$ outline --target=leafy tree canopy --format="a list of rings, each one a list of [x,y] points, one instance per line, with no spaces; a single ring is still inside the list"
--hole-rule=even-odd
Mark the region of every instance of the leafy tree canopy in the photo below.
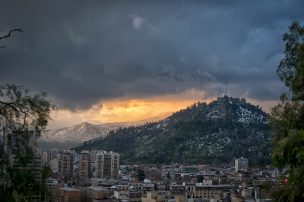
[[[41,179],[37,179],[37,172],[36,174],[33,168],[37,168],[34,152],[35,142],[32,142],[36,137],[40,135],[45,128],[50,118],[50,111],[54,108],[46,98],[46,94],[40,94],[32,95],[25,89],[20,86],[9,84],[0,85],[0,183],[1,187],[0,194],[0,201],[21,201],[30,200],[35,195],[39,195],[39,191],[42,190],[42,183]]]
[[[294,100],[304,100],[304,27],[301,27],[298,22],[293,22],[289,28],[289,32],[283,35],[283,39],[285,43],[285,49],[284,51],[285,57],[281,60],[277,70],[277,73],[279,77],[291,91]]]
[[[297,22],[293,22],[289,28],[289,32],[283,35],[283,39],[285,43],[285,56],[281,61],[278,67],[277,72],[279,77],[290,90],[291,95],[283,94],[281,97],[281,103],[276,106],[272,109],[272,117],[275,134],[274,139],[274,144],[272,156],[274,165],[287,170],[283,175],[282,178],[288,177],[288,183],[281,183],[275,195],[275,200],[280,201],[304,201],[304,28]]]
[[[143,170],[139,169],[137,171],[137,175],[136,176],[138,180],[142,182],[142,180],[143,182],[146,177],[145,172]]]

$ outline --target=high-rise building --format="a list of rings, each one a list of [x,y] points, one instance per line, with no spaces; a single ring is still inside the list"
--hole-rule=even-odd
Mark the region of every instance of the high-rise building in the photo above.
[[[90,152],[88,151],[82,151],[80,154],[79,159],[78,170],[77,174],[78,180],[80,185],[85,185],[88,180],[90,176],[91,178],[91,167]]]
[[[43,153],[42,151],[42,166],[46,165],[47,163],[48,165],[48,153],[44,151]]]
[[[49,157],[50,160],[57,159],[58,161],[58,157],[59,151],[57,148],[54,148],[50,150],[50,159]]]
[[[110,152],[104,151],[98,151],[96,155],[96,166],[97,176],[102,178],[109,179],[116,179],[118,178],[119,164],[119,154],[111,151]]]
[[[247,171],[248,167],[248,159],[242,157],[238,159],[235,159],[235,172],[242,171]]]
[[[58,160],[56,159],[52,159],[54,160],[50,160],[49,164],[51,168],[51,169],[54,173],[58,172],[59,165],[58,164]]]
[[[118,153],[112,152],[111,165],[111,175],[114,179],[118,179],[119,173],[119,165],[120,155]]]
[[[59,163],[58,161],[59,167],[59,172],[62,178],[67,179],[68,179],[72,178],[73,174],[73,155],[71,151],[69,150],[65,150],[60,154]]]
[[[96,158],[97,150],[91,150],[90,153],[91,162],[95,162],[96,160]]]

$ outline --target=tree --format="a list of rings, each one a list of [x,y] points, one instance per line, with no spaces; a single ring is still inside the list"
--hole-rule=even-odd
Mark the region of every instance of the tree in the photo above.
[[[169,170],[167,173],[167,180],[171,181],[169,180],[171,180],[171,175]]]
[[[40,94],[32,95],[25,89],[20,86],[7,84],[5,85],[0,85],[0,167],[0,201],[24,201],[28,200],[35,195],[37,196],[42,188],[40,179],[37,179],[37,171],[33,168],[37,168],[35,155],[36,139],[45,128],[50,118],[50,111],[54,108],[46,98],[46,93]]]
[[[137,175],[136,176],[138,180],[142,182],[142,180],[143,182],[146,177],[145,173],[142,169],[138,169],[137,171]]]
[[[292,98],[295,100],[304,100],[304,27],[301,27],[298,22],[293,22],[289,28],[289,32],[283,35],[283,39],[285,43],[285,57],[281,60],[277,70],[277,73],[280,78],[290,90],[292,93]]]
[[[283,35],[283,39],[285,43],[285,56],[281,61],[278,67],[277,72],[279,77],[290,90],[289,94],[283,94],[281,97],[281,102],[272,109],[272,121],[275,134],[273,141],[274,143],[272,157],[274,165],[287,171],[282,175],[282,181],[275,194],[275,201],[304,201],[304,27],[301,27],[298,22],[293,22],[289,28],[289,32]]]
[[[18,29],[17,28],[13,29],[9,30],[9,31],[6,35],[0,36],[0,40],[1,40],[11,37],[12,33],[15,32],[19,32],[23,33],[23,30],[22,29]],[[0,48],[5,48],[5,46],[0,46]]]

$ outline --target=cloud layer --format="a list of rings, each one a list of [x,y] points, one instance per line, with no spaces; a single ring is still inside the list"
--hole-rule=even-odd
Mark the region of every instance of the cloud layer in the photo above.
[[[198,89],[207,92],[213,89],[213,93],[223,93],[228,80],[228,93],[233,96],[242,96],[261,101],[276,99],[285,89],[274,72],[282,56],[283,46],[282,37],[293,20],[304,21],[304,2],[300,0],[281,1],[271,0],[249,1],[235,0],[229,1],[198,1],[192,0],[170,1],[59,1],[16,1],[12,0],[1,4],[0,11],[0,36],[12,28],[23,28],[25,34],[15,33],[10,39],[0,41],[6,48],[0,50],[0,82],[10,82],[23,85],[35,91],[46,91],[62,107],[72,109],[84,109],[101,102],[113,99],[123,99],[146,98],[184,92],[190,89]]]

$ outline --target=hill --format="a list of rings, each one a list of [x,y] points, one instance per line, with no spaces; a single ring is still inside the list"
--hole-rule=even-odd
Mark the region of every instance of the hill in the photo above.
[[[247,103],[245,99],[233,98],[224,96],[208,104],[199,102],[187,108],[172,114],[170,117],[160,121],[139,126],[134,126],[118,129],[109,133],[105,138],[87,142],[77,148],[78,150],[85,149],[97,149],[112,150],[121,153],[121,158],[124,163],[170,163],[174,162],[183,163],[209,163],[216,164],[229,163],[233,158],[237,158],[242,156],[248,158],[252,165],[261,165],[270,163],[271,141],[271,135],[268,116],[261,108]]]

